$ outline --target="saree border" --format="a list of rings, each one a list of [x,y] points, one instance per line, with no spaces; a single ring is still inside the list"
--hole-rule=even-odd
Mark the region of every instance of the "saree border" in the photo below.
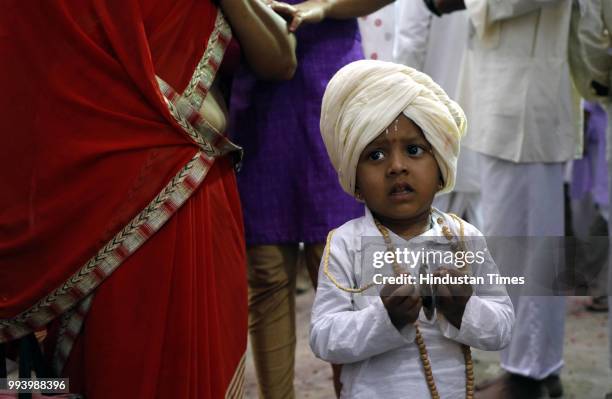
[[[158,76],[157,78],[158,84],[170,112],[176,121],[196,144],[210,157],[215,157],[236,151],[241,155],[242,149],[231,141],[210,124],[186,98],[184,95],[178,95],[171,86]]]
[[[213,32],[210,37],[206,49],[202,58],[198,64],[190,81],[182,94],[191,104],[198,111],[213,83],[228,45],[231,41],[232,35],[231,29],[222,12],[219,12],[215,21]]]
[[[65,282],[30,308],[12,319],[0,320],[0,342],[13,340],[43,327],[53,319],[63,314],[92,292],[133,253],[168,221],[173,214],[185,203],[204,179],[214,162],[214,158],[210,158],[199,150],[195,155],[145,208],[111,239],[82,267]]]
[[[193,74],[188,87],[194,86],[190,95],[177,95],[171,87],[157,77],[159,88],[170,113],[181,128],[199,147],[198,151],[165,186],[153,200],[76,272],[63,283],[28,309],[14,317],[0,320],[0,343],[10,341],[42,328],[55,318],[61,316],[56,352],[53,360],[56,371],[61,370],[81,329],[97,287],[146,241],[162,227],[189,198],[204,180],[216,157],[242,150],[213,128],[206,120],[201,117],[192,103],[197,104],[202,93],[207,93],[215,77],[226,49],[232,37],[230,28],[221,11],[217,10],[215,25],[202,58]]]
[[[244,398],[245,392],[245,371],[246,351],[242,357],[237,366],[234,374],[229,384],[225,395],[225,399]]]
[[[51,365],[56,375],[60,375],[65,365],[74,343],[80,331],[86,316],[89,310],[95,294],[92,293],[80,302],[77,305],[60,316],[60,325],[56,345],[51,360]]]

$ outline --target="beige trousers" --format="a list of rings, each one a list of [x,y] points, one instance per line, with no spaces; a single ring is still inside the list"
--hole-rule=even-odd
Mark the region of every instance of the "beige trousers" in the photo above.
[[[290,399],[295,397],[293,385],[296,341],[295,328],[295,292],[299,247],[297,243],[288,245],[271,245],[251,246],[247,250],[249,264],[248,271],[249,293],[249,332],[259,386],[259,397],[267,399]],[[317,273],[324,247],[322,244],[307,244],[303,254],[308,271],[315,287]]]

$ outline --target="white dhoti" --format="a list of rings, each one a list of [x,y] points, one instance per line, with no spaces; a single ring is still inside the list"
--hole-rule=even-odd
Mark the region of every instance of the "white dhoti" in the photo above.
[[[454,191],[450,193],[438,196],[434,199],[433,206],[447,213],[455,214],[464,219],[479,229],[482,228],[482,221],[480,205],[480,194],[472,192],[464,192]]]
[[[500,269],[517,267],[523,270],[526,280],[547,278],[552,281],[559,258],[551,259],[550,244],[551,240],[543,237],[564,237],[563,163],[516,163],[502,160],[498,158],[481,155],[483,233],[488,237],[526,237],[530,249],[525,253],[517,253],[512,244],[497,240],[501,244],[491,250]],[[534,292],[518,289],[509,290],[517,317],[510,345],[501,352],[501,365],[506,371],[537,379],[542,379],[552,374],[558,374],[563,364],[563,348],[565,309],[565,298],[552,296],[526,296]]]

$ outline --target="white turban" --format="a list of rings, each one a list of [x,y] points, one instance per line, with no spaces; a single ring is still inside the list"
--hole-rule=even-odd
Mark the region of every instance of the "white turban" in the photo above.
[[[365,147],[379,135],[401,114],[412,120],[423,132],[425,137],[432,146],[435,158],[442,174],[444,185],[440,192],[449,192],[454,188],[460,138],[465,134],[466,124],[464,112],[428,75],[406,66],[388,62],[369,60],[363,60],[348,64],[337,72],[328,84],[323,98],[320,125],[321,133],[331,161],[338,173],[340,183],[344,190],[351,195],[355,195],[355,183],[358,160]]]

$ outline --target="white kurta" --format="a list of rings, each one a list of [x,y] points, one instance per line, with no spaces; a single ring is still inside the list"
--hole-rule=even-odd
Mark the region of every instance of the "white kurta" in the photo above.
[[[567,48],[571,10],[571,0],[465,0],[467,11],[472,25],[470,41],[459,90],[458,102],[463,106],[469,121],[469,130],[462,144],[478,152],[514,162],[565,162],[580,153],[581,132],[578,128],[579,103],[573,101],[567,53]]]
[[[455,99],[461,63],[467,46],[469,26],[467,11],[458,12],[438,17],[434,16],[427,8],[423,1],[397,0],[395,4],[396,16],[393,49],[393,58],[395,62],[410,66],[426,73],[444,89],[451,98]]]
[[[379,296],[348,293],[337,288],[324,273],[324,260],[319,270],[319,280],[311,320],[310,345],[316,356],[326,361],[343,365],[341,377],[343,385],[341,398],[396,398],[410,396],[416,398],[430,397],[416,343],[414,328],[411,324],[399,331],[394,327]],[[435,380],[441,397],[463,399],[465,395],[465,365],[460,343],[486,350],[499,350],[509,342],[514,318],[513,308],[503,286],[474,286],[475,292],[467,304],[459,331],[440,316],[428,322],[422,311],[419,318],[422,333],[429,355]],[[365,216],[348,222],[334,231],[329,248],[329,271],[342,287],[358,287],[366,283],[361,278],[362,237],[381,237],[371,214],[367,209]],[[448,215],[434,209],[432,220],[442,217],[454,235],[458,235],[459,225]],[[432,227],[420,237],[443,235],[440,225],[432,222]],[[481,236],[477,229],[465,222],[465,236]],[[396,235],[390,234],[396,243],[406,242]],[[496,269],[491,259],[487,256],[487,266]]]
[[[472,25],[469,45],[459,90],[459,99],[465,107],[470,127],[463,145],[481,153],[483,231],[488,236],[563,236],[563,163],[579,153],[582,133],[578,127],[580,110],[572,95],[567,54],[572,0],[465,0],[467,11]],[[564,297],[529,297],[527,291],[513,297],[517,322],[512,342],[502,354],[502,366],[509,371],[537,379],[558,373],[563,363]],[[496,258],[500,265],[513,266],[529,276],[548,269],[554,263],[546,258],[547,251],[533,249],[530,258],[517,258],[516,254],[502,251]],[[534,237],[534,245],[542,240]]]
[[[393,55],[394,62],[403,64],[425,72],[444,89],[452,99],[457,100],[457,90],[460,68],[467,47],[469,24],[467,11],[445,15],[440,18],[435,16],[428,10],[423,1],[405,0],[396,0],[396,16]],[[479,228],[482,223],[480,208],[480,190],[478,160],[477,154],[463,146],[458,159],[456,183],[452,193],[437,196],[434,205],[442,210],[464,216]],[[470,124],[468,119],[468,130]]]

